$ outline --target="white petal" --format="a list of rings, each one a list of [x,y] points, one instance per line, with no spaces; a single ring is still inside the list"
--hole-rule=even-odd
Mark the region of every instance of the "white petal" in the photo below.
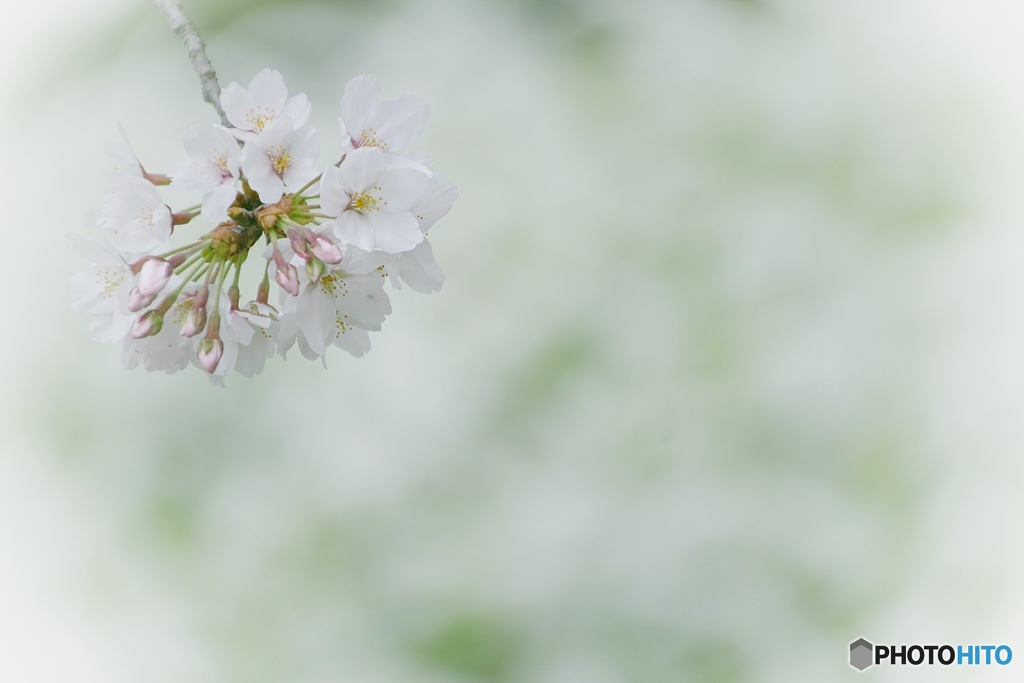
[[[414,290],[423,293],[432,293],[440,290],[444,282],[444,273],[438,265],[433,255],[432,248],[428,240],[424,239],[419,245],[399,257],[401,262],[400,278]]]
[[[419,228],[418,222],[412,214],[407,212],[392,213],[388,212],[376,212],[365,217],[373,233],[373,248],[388,253],[398,253],[408,251],[423,240],[423,233]]]
[[[351,134],[359,135],[360,131],[367,117],[379,98],[380,86],[376,77],[371,75],[361,75],[349,81],[346,85],[344,94],[341,100],[341,116]]]
[[[282,116],[288,117],[292,122],[295,128],[299,128],[304,125],[307,121],[311,111],[311,104],[307,96],[303,93],[299,93],[288,100],[282,112]]]
[[[213,223],[219,223],[226,219],[227,210],[235,200],[237,196],[236,182],[232,179],[222,183],[206,194],[203,199],[201,215],[204,220]]]
[[[387,172],[379,179],[378,183],[381,187],[380,196],[386,203],[386,210],[394,212],[410,210],[422,197],[428,186],[428,177],[423,173],[416,170],[403,168]]]
[[[344,244],[354,246],[365,251],[372,251],[374,247],[374,237],[373,230],[368,223],[365,217],[354,211],[344,211],[333,223],[333,234]]]
[[[429,107],[417,98],[404,94],[399,99],[382,102],[374,113],[374,122],[380,140],[386,142],[388,151],[397,152],[406,150],[417,142],[429,119]]]
[[[265,68],[256,75],[249,84],[248,93],[253,104],[259,107],[272,110],[279,117],[283,111],[287,95],[287,88],[280,72],[271,69]]]
[[[449,212],[458,196],[458,191],[455,185],[439,175],[433,175],[424,193],[413,209],[413,213],[419,218],[421,229],[425,232],[431,228],[437,220],[445,216]]]
[[[339,169],[338,180],[348,194],[365,191],[376,183],[385,170],[385,164],[382,153],[379,149],[369,148],[361,148],[347,154]]]
[[[237,128],[243,130],[249,130],[253,127],[246,120],[246,114],[252,106],[249,94],[240,86],[236,83],[232,82],[222,90],[220,99],[222,107],[230,123]]]
[[[324,213],[331,216],[339,216],[345,209],[351,200],[351,196],[342,186],[338,175],[340,170],[334,166],[329,166],[323,173],[320,183],[321,206]]]

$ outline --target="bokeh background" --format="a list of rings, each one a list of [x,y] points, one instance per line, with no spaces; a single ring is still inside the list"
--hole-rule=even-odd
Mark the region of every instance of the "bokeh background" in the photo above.
[[[63,242],[104,193],[111,163],[102,150],[123,123],[147,168],[166,170],[181,158],[180,135],[192,123],[214,122],[179,43],[155,8],[139,0],[5,4],[0,65],[4,324],[0,338],[0,681],[15,683],[654,683],[716,681],[1011,679],[1024,665],[1024,564],[1020,530],[1024,444],[1024,73],[1024,8],[1009,0],[693,0],[185,1],[224,84],[277,67],[293,92],[308,92],[328,148],[336,142],[337,101],[349,77],[375,72],[389,97],[409,92],[430,102],[434,117],[421,144],[461,190],[454,211],[432,231],[433,248],[449,279],[438,296],[394,293],[394,313],[364,359],[333,353],[326,370],[295,355],[251,381],[235,376],[220,390],[194,370],[171,376],[122,371],[118,349],[89,342],[83,319],[69,311],[68,278],[80,264]],[[861,636],[880,643],[1007,643],[1016,649],[1013,665],[1001,670],[877,669],[862,675],[846,666],[847,643]]]

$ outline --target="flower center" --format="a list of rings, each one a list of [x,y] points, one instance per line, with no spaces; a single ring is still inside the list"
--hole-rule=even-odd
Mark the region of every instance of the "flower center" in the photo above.
[[[388,203],[380,198],[369,193],[375,189],[378,193],[382,190],[380,186],[374,186],[365,192],[358,192],[352,195],[349,204],[348,208],[363,214],[376,211],[380,211],[382,207]]]
[[[363,129],[359,139],[354,141],[354,145],[356,148],[365,147],[375,147],[385,149],[388,147],[388,143],[378,138],[378,132],[374,129]]]
[[[140,211],[138,221],[147,229],[152,230],[154,226],[153,219],[153,209],[150,207],[143,207]]]
[[[105,299],[109,299],[115,293],[122,282],[125,276],[124,272],[111,269],[101,269],[96,272],[97,278],[97,283],[103,287],[100,296]]]
[[[195,301],[194,294],[188,294],[175,302],[167,316],[172,320],[174,324],[180,326],[185,324],[189,311],[193,308]]]
[[[274,109],[257,106],[249,109],[244,118],[256,132],[262,132],[265,126],[277,118],[277,113]]]
[[[284,174],[290,167],[291,163],[291,157],[287,150],[282,146],[277,145],[271,148],[268,157],[270,159],[273,171],[281,178]]]
[[[334,294],[338,283],[337,278],[332,274],[328,273],[321,276],[319,284],[323,292],[327,294]]]
[[[221,152],[219,155],[214,157],[214,164],[217,169],[224,178],[231,177],[232,174],[228,168],[228,162],[226,153]]]

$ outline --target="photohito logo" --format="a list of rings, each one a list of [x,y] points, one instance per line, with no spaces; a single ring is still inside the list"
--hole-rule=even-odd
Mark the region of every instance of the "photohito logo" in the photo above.
[[[986,666],[993,665],[1004,666],[1010,664],[1013,655],[1010,646],[1003,645],[874,645],[862,637],[849,644],[849,665],[861,672],[873,665],[941,665],[946,666],[953,665]]]

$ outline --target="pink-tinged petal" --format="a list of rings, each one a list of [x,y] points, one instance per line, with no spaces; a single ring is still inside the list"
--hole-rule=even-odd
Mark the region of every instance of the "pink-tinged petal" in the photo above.
[[[253,104],[258,107],[271,110],[278,116],[282,114],[287,96],[287,88],[280,72],[266,68],[261,71],[250,81],[248,93]]]
[[[173,273],[173,266],[163,258],[150,258],[143,263],[139,270],[136,287],[140,293],[144,295],[157,294],[164,289]]]
[[[222,90],[220,99],[222,107],[230,123],[237,128],[243,130],[249,130],[253,127],[246,119],[246,115],[252,105],[249,95],[241,86],[236,83],[232,82]]]
[[[406,150],[417,142],[429,120],[430,114],[429,107],[417,98],[408,95],[404,95],[395,100],[381,102],[374,114],[374,122],[376,126],[378,139],[387,143],[387,151],[398,152]]]
[[[411,169],[397,169],[384,174],[378,183],[381,187],[380,196],[385,203],[383,207],[385,212],[409,211],[421,198],[428,187],[428,176],[419,171]]]
[[[377,212],[366,216],[367,221],[373,232],[373,249],[390,253],[400,253],[410,250],[422,241],[423,235],[415,218],[408,212],[393,213],[385,212]]]
[[[297,269],[291,263],[276,267],[275,280],[282,289],[292,296],[298,296],[299,289]]]
[[[346,192],[341,183],[339,176],[339,168],[330,165],[323,173],[320,183],[321,204],[322,210],[327,215],[336,217],[346,209],[351,199],[350,193]]]
[[[412,250],[401,255],[401,263],[400,278],[414,290],[418,292],[427,294],[439,291],[444,283],[444,273],[438,265],[433,255],[432,248],[428,240],[424,240]]]
[[[291,120],[296,128],[303,126],[307,121],[311,112],[311,104],[307,96],[303,93],[299,93],[288,100],[283,109],[282,116],[287,117]]]
[[[214,373],[224,353],[224,347],[223,342],[219,339],[204,339],[201,343],[198,350],[197,355],[200,364],[210,374]]]
[[[333,228],[334,236],[344,244],[354,246],[365,251],[372,251],[374,247],[374,239],[373,230],[368,223],[365,217],[353,211],[345,211],[334,221]]]
[[[354,78],[346,84],[345,91],[341,101],[341,116],[348,127],[350,134],[358,136],[364,123],[380,96],[380,85],[376,77],[371,75],[362,75]]]
[[[379,179],[386,169],[383,154],[379,149],[369,148],[361,148],[347,154],[339,169],[338,180],[343,188],[350,194],[364,191],[372,187]]]
[[[328,238],[321,235],[316,235],[310,243],[313,254],[316,258],[325,263],[334,265],[340,263],[342,259],[342,250]]]

